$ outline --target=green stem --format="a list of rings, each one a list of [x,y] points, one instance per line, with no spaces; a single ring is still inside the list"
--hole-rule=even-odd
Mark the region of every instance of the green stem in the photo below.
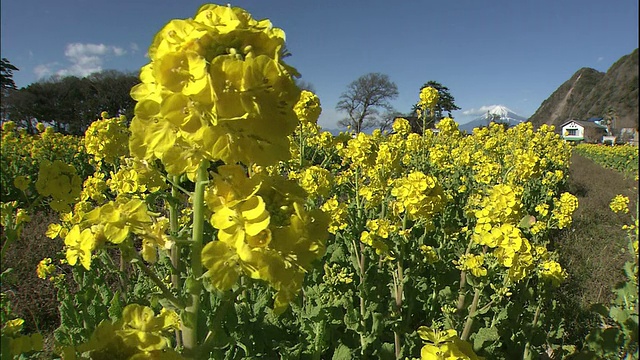
[[[402,255],[402,249],[399,255],[398,253],[397,270],[397,283],[395,300],[396,312],[402,321],[402,302],[404,279],[403,274]],[[394,333],[395,351],[396,359],[400,359],[401,345],[401,330],[398,328],[399,324],[394,328]]]
[[[531,355],[531,338],[533,337],[533,333],[535,330],[541,309],[541,306],[542,300],[538,301],[537,307],[535,312],[530,335],[525,346],[524,352],[523,355],[523,360],[527,360],[530,359]]]
[[[230,290],[223,292],[220,304],[216,309],[213,318],[212,323],[217,325],[222,322],[223,317],[227,315],[228,311],[233,311],[233,304],[239,294],[247,289],[245,286],[241,286],[234,291]],[[220,337],[219,332],[224,331],[222,326],[217,327],[219,328],[209,330],[201,345],[197,350],[195,358],[200,359],[208,358],[214,345],[215,340]]]
[[[356,168],[355,173],[355,196],[357,212],[357,217],[355,226],[357,230],[352,239],[355,254],[359,267],[358,271],[360,276],[359,292],[358,293],[360,305],[360,319],[362,328],[360,332],[361,352],[361,357],[365,357],[366,342],[364,333],[366,324],[365,317],[366,313],[365,294],[365,256],[364,252],[365,248],[364,244],[360,241],[360,248],[358,252],[355,238],[359,238],[362,229],[361,224],[363,216],[363,211],[359,197],[359,168]]]
[[[403,273],[404,271],[402,261],[404,253],[404,249],[405,239],[404,234],[399,247],[399,254],[397,254],[397,264],[396,273],[394,277],[395,287],[395,300],[396,312],[402,321],[402,300],[404,289],[404,277]],[[401,345],[401,332],[399,328],[401,322],[399,322],[394,329],[394,343],[396,359],[400,359]],[[402,222],[402,230],[403,234],[406,230],[408,221],[406,210]]]
[[[191,263],[192,275],[194,283],[189,290],[191,297],[190,303],[185,309],[186,315],[189,321],[182,322],[182,338],[184,347],[187,353],[194,354],[198,341],[198,333],[197,333],[200,302],[200,297],[202,289],[202,284],[200,278],[202,275],[202,270],[201,253],[203,244],[204,216],[204,193],[205,187],[208,182],[208,161],[203,161],[197,171],[197,175],[193,197],[193,219],[192,226]]]
[[[180,289],[180,278],[179,274],[180,270],[179,255],[179,247],[177,241],[171,249],[170,255],[171,263],[176,272],[171,274],[171,281],[173,289]],[[177,206],[174,202],[167,202],[169,205],[169,218],[170,232],[173,237],[178,233],[179,228],[179,224],[178,219],[179,210]],[[178,196],[178,191],[177,187],[172,185],[171,194],[174,198]],[[175,182],[176,177],[178,176],[171,176]]]
[[[111,271],[118,274],[118,280],[122,294],[126,294],[126,289],[128,289],[129,283],[127,277],[122,269],[123,269],[122,251],[118,247],[118,252],[120,260],[120,265],[117,267],[112,257],[106,251],[106,249],[100,253],[100,256],[107,259],[109,261],[104,261],[105,266],[109,267]]]
[[[179,245],[176,241],[170,251],[170,258],[173,269],[171,276],[172,289],[180,289],[180,267],[179,256],[180,250]],[[170,232],[173,237],[178,233],[179,227],[179,223],[178,218],[179,210],[177,206],[174,202],[168,202],[169,206],[169,214]],[[179,189],[173,184],[178,182],[178,176],[172,175],[167,176],[172,180],[171,195],[172,197],[177,198]],[[180,330],[176,328],[175,333],[176,341],[178,347],[182,345]]]
[[[181,191],[185,194],[190,196],[194,195],[191,192],[179,185],[178,181],[179,177],[180,176],[174,175],[166,175],[165,180],[169,182],[172,186],[172,194],[174,194],[173,191],[173,187],[180,190]]]
[[[184,309],[185,305],[183,301],[179,299],[174,295],[170,291],[165,285],[157,276],[157,275],[146,266],[143,261],[140,257],[136,252],[134,256],[133,262],[137,264],[140,269],[145,273],[155,285],[159,287],[164,297],[168,300],[175,306],[180,309]]]
[[[460,279],[459,294],[457,306],[458,313],[459,312],[463,309],[466,297],[464,290],[464,288],[466,285],[466,271],[462,270],[464,271],[461,271]],[[473,242],[474,241],[470,239],[469,243],[466,250],[465,255],[468,255],[470,251]]]
[[[301,170],[303,168],[304,156],[304,142],[303,133],[304,133],[302,124],[299,124],[299,165]]]
[[[466,321],[461,337],[461,340],[466,341],[468,340],[475,315],[476,315],[476,309],[478,304],[481,291],[480,289],[476,289],[472,303]]]

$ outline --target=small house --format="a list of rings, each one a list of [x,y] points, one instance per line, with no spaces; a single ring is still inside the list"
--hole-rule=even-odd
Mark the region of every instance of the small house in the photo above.
[[[570,120],[561,125],[562,136],[564,140],[569,141],[596,143],[600,142],[603,136],[607,135],[607,127],[599,124],[595,122],[575,120]]]

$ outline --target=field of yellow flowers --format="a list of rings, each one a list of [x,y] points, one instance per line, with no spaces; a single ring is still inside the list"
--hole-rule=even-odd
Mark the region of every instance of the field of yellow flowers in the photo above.
[[[563,316],[554,297],[567,275],[553,246],[552,235],[570,226],[579,201],[566,187],[572,149],[547,125],[535,130],[528,122],[507,130],[496,124],[465,137],[451,118],[441,119],[436,132],[411,133],[407,120],[396,120],[390,133],[332,135],[315,125],[321,110],[319,97],[294,85],[295,69],[283,62],[284,32],[238,8],[205,4],[192,19],[170,21],[156,36],[148,51],[150,62],[140,70],[140,83],[130,91],[137,103],[133,120],[103,114],[80,138],[59,135],[40,125],[38,134],[29,135],[9,121],[2,126],[2,253],[14,243],[36,209],[51,208],[60,219],[48,225],[46,237],[65,244],[32,270],[56,287],[60,322],[46,350],[40,332],[22,333],[24,320],[13,315],[10,304],[2,302],[2,358],[44,352],[66,359],[352,359],[502,359],[575,356],[590,358],[637,356],[637,274],[637,260],[629,262],[627,287],[620,291],[625,301],[606,309],[610,325],[575,343],[567,343]],[[418,109],[423,120],[432,115],[438,96],[436,89],[426,88],[419,94]],[[637,256],[637,219],[630,226],[629,251]],[[614,211],[628,210],[624,199],[618,197],[611,206]]]

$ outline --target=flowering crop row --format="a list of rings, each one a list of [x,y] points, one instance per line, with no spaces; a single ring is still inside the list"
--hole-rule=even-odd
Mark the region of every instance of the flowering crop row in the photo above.
[[[569,352],[562,344],[562,320],[555,311],[554,290],[567,276],[549,245],[552,232],[568,227],[578,203],[576,197],[564,191],[571,149],[547,126],[534,131],[529,123],[508,130],[494,125],[464,137],[451,118],[440,120],[436,132],[412,133],[406,119],[395,121],[392,133],[330,135],[315,125],[321,109],[318,97],[295,86],[296,70],[284,63],[284,33],[266,20],[257,21],[240,8],[204,5],[192,19],[171,21],[157,34],[149,50],[150,63],[141,69],[141,83],[131,90],[138,103],[128,130],[123,119],[103,115],[85,133],[84,148],[95,171],[83,181],[74,166],[54,161],[40,161],[37,177],[23,180],[60,214],[60,222],[51,224],[46,236],[64,239],[64,250],[39,264],[38,275],[57,283],[62,324],[56,332],[56,351],[66,359],[117,356],[129,359],[238,358],[404,358],[419,355],[423,359],[529,358],[546,351]],[[3,332],[15,354],[39,349],[29,337],[20,336],[13,325]],[[437,90],[428,88],[421,93],[418,107],[425,124],[438,100]],[[19,232],[20,205],[3,206],[3,227]],[[80,292],[70,295],[59,266],[71,266]]]
[[[604,146],[592,144],[580,144],[576,146],[575,151],[582,155],[591,159],[604,167],[613,169],[623,173],[628,176],[637,175],[638,171],[639,158],[638,153],[638,147],[630,145]]]

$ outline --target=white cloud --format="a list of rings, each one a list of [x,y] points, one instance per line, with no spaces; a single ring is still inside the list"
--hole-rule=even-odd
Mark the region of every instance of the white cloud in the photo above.
[[[119,56],[126,54],[126,50],[122,48],[114,46],[109,46],[102,44],[92,44],[72,43],[67,45],[64,54],[72,65],[55,73],[62,76],[68,76],[70,75],[83,77],[95,72],[102,71],[102,66],[104,61],[104,57],[112,55]]]
[[[53,62],[55,63],[42,64],[37,66],[33,69],[34,74],[36,75],[37,79],[41,79],[49,76],[53,74],[54,72],[54,68],[58,67],[58,63]]]
[[[482,115],[486,114],[489,110],[493,109],[493,108],[498,105],[486,105],[476,109],[471,109],[463,111],[462,114],[468,116],[478,115]]]
[[[116,56],[121,56],[125,54],[126,54],[126,50],[123,49],[118,47],[113,47],[113,51]]]
[[[598,63],[603,61],[604,59],[604,57],[600,56],[602,57],[598,57],[596,61],[597,63],[598,61]]]
[[[131,51],[135,53],[139,51],[139,47],[136,43],[132,42],[129,47]]]

